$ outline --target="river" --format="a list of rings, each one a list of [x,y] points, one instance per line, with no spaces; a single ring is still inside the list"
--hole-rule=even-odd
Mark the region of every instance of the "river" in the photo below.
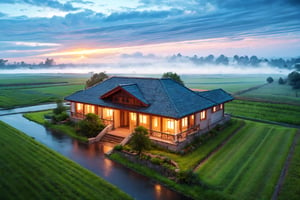
[[[93,172],[107,181],[115,185],[135,199],[148,200],[173,199],[171,200],[182,199],[189,199],[182,195],[163,186],[146,177],[135,172],[125,167],[106,158],[104,153],[112,147],[100,143],[90,144],[81,143],[64,134],[57,132],[45,129],[45,127],[30,121],[23,117],[21,113],[54,108],[56,104],[46,104],[48,105],[43,105],[19,108],[11,110],[0,110],[0,120],[20,130],[46,146],[58,152]]]

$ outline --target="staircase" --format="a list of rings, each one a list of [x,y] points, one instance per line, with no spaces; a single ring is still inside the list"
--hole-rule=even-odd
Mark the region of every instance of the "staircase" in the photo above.
[[[108,132],[107,134],[106,134],[101,138],[100,142],[105,142],[114,144],[118,144],[122,142],[123,141],[125,137],[118,136],[109,134]]]

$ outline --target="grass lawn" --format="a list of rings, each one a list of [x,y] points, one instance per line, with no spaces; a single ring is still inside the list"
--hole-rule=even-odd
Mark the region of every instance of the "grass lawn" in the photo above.
[[[45,123],[44,115],[46,114],[50,114],[53,112],[49,110],[47,111],[42,111],[29,113],[23,114],[24,117],[30,120],[40,124],[42,125],[46,125],[47,127],[64,133],[72,137],[81,141],[87,142],[88,140],[88,138],[77,134],[74,128],[68,125],[64,124],[51,124]]]
[[[197,173],[204,182],[222,191],[226,194],[230,195],[234,198],[241,199],[270,199],[274,190],[274,188],[278,180],[280,173],[296,131],[296,129],[289,128],[285,128],[278,126],[252,122],[247,121],[246,126],[241,129],[223,148],[207,160],[197,171]]]
[[[0,193],[1,199],[87,199],[130,199],[130,197],[114,186],[105,181],[91,172],[83,168],[79,165],[42,145],[24,134],[2,122],[0,122],[1,137],[0,144],[1,149],[0,154],[0,172],[1,176],[0,183]]]
[[[285,178],[281,189],[279,193],[278,199],[281,200],[288,200],[286,199],[292,200],[296,200],[300,199],[300,151],[300,139],[299,139],[295,147],[293,156],[291,161]],[[298,134],[300,134],[300,130],[299,129]]]
[[[192,152],[185,155],[182,155],[164,151],[162,150],[151,150],[150,153],[155,154],[166,156],[173,160],[177,162],[180,168],[180,170],[185,170],[192,169],[211,152],[220,144],[234,132],[239,128],[243,126],[244,122],[241,120],[231,120],[230,125],[229,125],[223,130],[219,132],[218,133],[215,137],[213,137],[208,140],[203,144],[202,144],[196,149]]]
[[[293,105],[279,104],[270,103],[258,102],[239,100],[235,100],[231,102],[230,102],[225,105],[225,112],[231,114],[239,116],[243,116],[252,118],[265,120],[279,122],[287,123],[291,124],[300,125],[300,106]]]

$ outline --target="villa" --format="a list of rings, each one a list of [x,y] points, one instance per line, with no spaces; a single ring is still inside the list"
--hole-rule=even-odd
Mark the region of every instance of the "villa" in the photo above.
[[[182,85],[171,79],[148,78],[126,77],[112,77],[100,83],[84,90],[74,93],[64,99],[71,103],[71,119],[83,119],[87,113],[95,113],[107,124],[111,125],[115,132],[122,129],[122,131],[127,130],[129,136],[136,126],[143,126],[148,129],[150,139],[154,142],[176,151],[191,141],[196,136],[205,133],[219,123],[222,123],[225,119],[224,111],[225,103],[233,100],[232,96],[221,89],[200,92],[192,90]]]

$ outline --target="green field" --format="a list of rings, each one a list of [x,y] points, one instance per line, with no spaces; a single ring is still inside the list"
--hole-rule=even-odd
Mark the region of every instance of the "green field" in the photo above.
[[[251,101],[235,100],[231,102],[226,104],[225,105],[225,112],[234,115],[239,116],[243,116],[251,118],[279,122],[300,125],[300,106],[283,104],[275,103],[255,102]]]
[[[289,168],[288,168],[286,176],[284,180],[283,185],[279,193],[278,198],[280,200],[299,200],[300,198],[300,186],[299,188],[300,182],[300,139],[297,140],[299,141],[297,141]],[[299,129],[298,134],[300,134],[300,130]]]
[[[0,108],[10,108],[14,107],[23,106],[34,105],[43,103],[54,102],[59,99],[62,99],[66,96],[76,91],[84,89],[84,84],[88,77],[87,75],[71,75],[65,74],[61,75],[49,74],[28,74],[6,75],[1,74],[0,77]]]
[[[0,157],[0,195],[1,199],[88,199],[130,199],[130,197],[102,179],[79,165],[67,159],[61,155],[47,148],[26,135],[7,125],[0,121],[1,138],[0,143],[1,150]]]
[[[243,90],[259,85],[266,83],[266,76],[262,75],[181,75],[182,79],[187,87],[191,88],[208,90],[221,88],[230,93],[234,93]]]
[[[177,162],[180,168],[180,170],[185,170],[192,169],[201,161],[211,152],[227,138],[244,125],[244,121],[240,120],[232,120],[230,124],[223,130],[217,133],[217,135],[209,139],[202,144],[192,152],[185,155],[182,155],[174,153],[164,151],[160,150],[154,150],[148,151],[153,154],[162,155],[168,157],[173,160]]]
[[[291,86],[287,84],[285,85],[279,85],[277,81],[276,81],[271,84],[268,84],[258,89],[247,92],[243,94],[239,95],[239,97],[249,98],[267,100],[265,101],[280,102],[296,104],[300,105],[300,90],[293,90]]]
[[[207,160],[196,172],[203,181],[219,190],[220,190],[236,199],[270,199],[273,192],[291,144],[295,135],[296,129],[287,128],[283,128],[279,126],[250,122],[248,120],[246,126],[241,129],[223,148]]]

